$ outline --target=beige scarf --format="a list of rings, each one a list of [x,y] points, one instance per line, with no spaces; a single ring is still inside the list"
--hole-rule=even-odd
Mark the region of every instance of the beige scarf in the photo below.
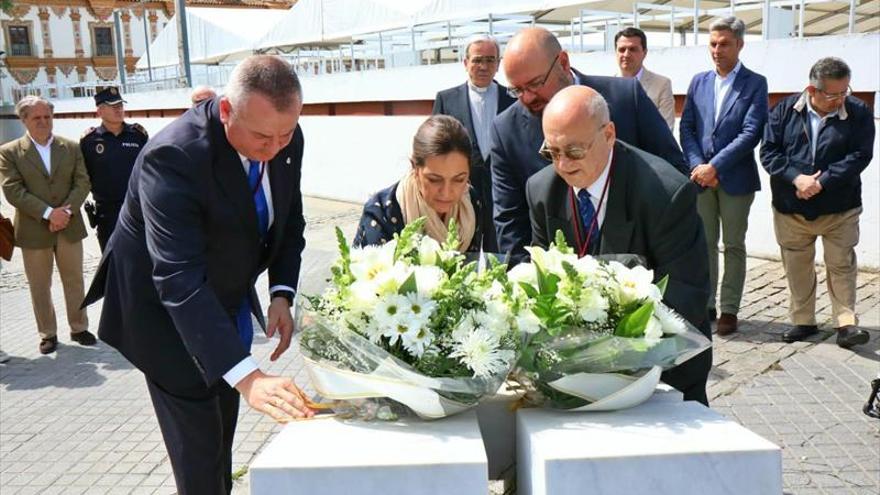
[[[419,189],[414,170],[412,170],[399,182],[396,192],[396,198],[401,207],[405,225],[421,217],[427,217],[425,232],[428,236],[442,243],[447,239],[448,225],[426,202]],[[475,232],[475,214],[469,192],[465,191],[458,203],[453,206],[448,218],[454,218],[457,226],[459,242],[458,251],[463,252],[469,248]]]

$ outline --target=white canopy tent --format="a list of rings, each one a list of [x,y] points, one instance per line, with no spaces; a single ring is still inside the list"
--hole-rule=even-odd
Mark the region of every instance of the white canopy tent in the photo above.
[[[188,7],[186,11],[188,31],[190,58],[193,63],[208,64],[223,62],[236,53],[251,54],[251,48],[288,12],[272,9],[210,8],[198,8]],[[150,47],[150,60],[153,68],[174,66],[179,63],[177,18],[176,13]],[[146,53],[137,62],[137,69],[147,69],[148,63]]]
[[[698,29],[705,33],[712,18],[732,11],[744,20],[750,34],[766,33],[771,26],[763,24],[764,11],[771,8],[782,13],[793,32],[809,36],[877,31],[880,27],[880,16],[876,15],[880,0],[836,1],[822,0],[646,0],[642,2],[610,0],[300,0],[287,11],[236,9],[188,9],[191,63],[204,65],[235,61],[254,52],[289,54],[291,58],[300,56],[333,59],[343,66],[343,58],[349,58],[348,67],[355,67],[353,59],[378,59],[396,52],[459,46],[470,34],[490,33],[502,40],[531,22],[550,28],[561,38],[579,39],[583,47],[583,32],[603,33],[621,26],[637,24],[647,31],[667,31],[681,37]],[[177,65],[177,22],[172,19],[151,47],[153,67]],[[142,57],[137,68],[146,68],[146,57]]]

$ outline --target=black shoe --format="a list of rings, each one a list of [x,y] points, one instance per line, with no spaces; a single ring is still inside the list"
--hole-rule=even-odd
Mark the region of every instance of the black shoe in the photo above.
[[[869,335],[867,331],[851,326],[845,326],[837,329],[837,345],[842,348],[847,349],[857,345],[861,345],[867,343],[869,340]]]
[[[71,335],[71,340],[72,340],[80,344],[80,345],[89,346],[95,345],[97,341],[93,334],[86,330],[81,332],[73,333]]]
[[[58,340],[56,335],[56,337],[42,339],[39,345],[39,349],[41,354],[49,354],[55,351],[57,347]]]
[[[717,318],[717,313],[716,309],[712,308],[707,310],[707,317],[709,322],[715,322]]]
[[[818,329],[816,325],[796,325],[795,327],[785,332],[782,337],[782,340],[787,343],[791,343],[804,340],[818,333]]]

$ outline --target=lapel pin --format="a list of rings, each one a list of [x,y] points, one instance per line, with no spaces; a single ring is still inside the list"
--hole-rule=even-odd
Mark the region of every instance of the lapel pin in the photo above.
[[[291,164],[291,161],[290,157],[287,157],[286,160],[286,164],[289,165]]]

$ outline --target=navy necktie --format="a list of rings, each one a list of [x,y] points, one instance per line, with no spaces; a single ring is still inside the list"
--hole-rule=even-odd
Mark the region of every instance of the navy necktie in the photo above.
[[[261,241],[265,240],[269,225],[269,216],[268,205],[262,185],[261,163],[257,161],[249,160],[248,182],[249,190],[252,194],[257,215],[259,232]],[[253,339],[254,332],[251,311],[251,304],[249,292],[243,300],[239,309],[236,320],[238,332],[240,339],[247,349],[250,349]]]
[[[594,223],[594,219],[596,212],[589,193],[586,189],[582,189],[577,193],[578,201],[578,207],[579,213],[584,229],[584,243],[589,237],[591,246],[597,242],[599,234],[598,220]],[[590,246],[587,246],[587,252],[590,253]],[[592,226],[592,232],[590,230]]]

